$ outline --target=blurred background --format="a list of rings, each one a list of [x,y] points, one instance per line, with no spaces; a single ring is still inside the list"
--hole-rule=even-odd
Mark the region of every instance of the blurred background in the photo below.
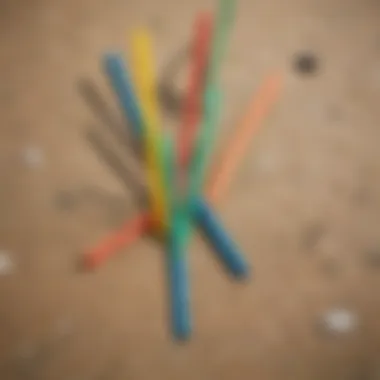
[[[163,249],[147,237],[116,255],[95,272],[83,272],[78,265],[83,252],[140,210],[143,180],[140,165],[123,130],[123,118],[100,67],[100,58],[105,51],[128,50],[128,35],[135,26],[147,25],[154,35],[162,105],[166,125],[176,127],[187,62],[186,53],[197,11],[216,8],[215,0],[1,0],[0,11],[0,379],[24,380],[219,379],[294,379],[380,380],[380,175],[379,147],[380,95],[380,4],[373,0],[238,0],[238,14],[222,75],[225,104],[219,135],[220,143],[237,126],[253,93],[273,70],[283,73],[284,89],[256,137],[230,191],[217,211],[254,267],[254,279],[241,285],[230,281],[214,259],[211,250],[198,238],[194,240],[191,251],[192,300],[194,317],[194,337],[187,345],[177,345],[169,335]]]

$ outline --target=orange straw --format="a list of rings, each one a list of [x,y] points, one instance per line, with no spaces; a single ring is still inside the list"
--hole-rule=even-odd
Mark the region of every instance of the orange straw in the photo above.
[[[272,106],[278,98],[282,85],[282,76],[275,74],[266,79],[254,96],[242,121],[238,129],[223,151],[220,159],[216,161],[218,164],[213,176],[206,189],[206,195],[208,200],[214,204],[220,201],[227,189],[232,178],[233,171],[235,170],[245,154],[252,138],[258,130],[260,125]],[[132,220],[125,223],[120,229],[113,233],[96,247],[85,253],[84,258],[84,266],[89,269],[97,267],[123,247],[133,244],[141,235],[149,230],[151,226],[151,217],[149,212],[144,212]]]
[[[216,161],[217,165],[210,180],[206,189],[206,195],[209,201],[213,204],[218,203],[228,188],[232,179],[233,173],[243,158],[247,151],[251,142],[252,138],[259,128],[265,116],[278,97],[282,86],[282,77],[277,74],[269,77],[258,91],[258,95],[254,97],[249,107],[247,112],[244,116],[240,126],[234,136],[231,137],[231,141],[225,148],[220,158]]]

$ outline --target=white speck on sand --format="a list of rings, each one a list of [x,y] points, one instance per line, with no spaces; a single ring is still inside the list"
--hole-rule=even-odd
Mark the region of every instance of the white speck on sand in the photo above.
[[[15,266],[13,261],[12,261],[10,252],[4,250],[0,250],[0,275],[9,275],[15,272]]]
[[[262,154],[258,157],[255,158],[256,163],[255,164],[256,167],[260,172],[265,173],[273,173],[278,169],[279,165],[279,159],[277,155],[277,154],[267,152],[267,153]]]
[[[352,332],[357,327],[358,323],[358,319],[357,315],[353,312],[349,310],[341,308],[335,308],[327,311],[322,317],[322,323],[325,330],[330,333],[335,334],[346,334]]]
[[[42,150],[37,146],[35,146],[31,145],[31,146],[26,147],[22,153],[25,164],[31,168],[36,168],[41,166],[44,164],[45,158]]]

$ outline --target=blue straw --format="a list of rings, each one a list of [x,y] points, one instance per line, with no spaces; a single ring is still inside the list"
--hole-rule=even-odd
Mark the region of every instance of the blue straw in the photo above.
[[[131,79],[130,78],[126,64],[118,53],[109,53],[104,55],[103,64],[104,69],[109,79],[109,81],[118,99],[120,106],[124,113],[124,115],[132,127],[134,136],[140,138],[142,133],[143,122],[140,110]]]
[[[187,339],[190,335],[191,331],[190,318],[188,272],[186,255],[179,255],[182,245],[183,237],[176,232],[179,231],[176,227],[173,234],[171,227],[169,231],[169,237],[168,268],[172,326],[174,336],[179,339]],[[119,54],[113,53],[105,55],[103,62],[104,68],[110,83],[118,99],[125,116],[131,125],[134,137],[141,138],[143,129],[143,120],[131,79],[126,66]],[[174,157],[171,151],[172,147],[169,140],[164,144],[165,150],[165,164],[169,166]],[[170,174],[171,170],[167,167],[166,173]],[[166,177],[166,181],[172,182],[172,179]],[[181,220],[176,220],[176,224],[181,223]],[[173,209],[172,203],[169,209]]]
[[[184,341],[190,337],[192,329],[191,322],[189,277],[187,247],[187,235],[188,225],[190,221],[189,216],[184,212],[187,211],[183,206],[176,190],[175,165],[175,156],[174,141],[171,135],[167,133],[164,140],[164,155],[166,180],[168,192],[167,197],[167,202],[169,209],[169,223],[167,236],[168,240],[168,266],[169,286],[171,305],[171,317],[173,333],[176,338]]]
[[[184,250],[187,245],[187,237],[188,237],[186,225],[189,221],[180,205],[181,209],[174,213],[172,221],[173,226],[169,238],[169,255],[170,259],[168,260],[169,284],[172,305],[171,310],[171,316],[173,332],[176,338],[182,340],[186,340],[190,337],[192,329],[191,319],[190,304],[189,272],[188,267],[188,256]]]
[[[218,254],[218,255],[222,262],[231,273],[237,277],[242,278],[247,277],[249,273],[249,266],[240,253],[233,240],[228,235],[218,219],[204,200],[198,198],[195,202],[195,214],[198,224],[203,230],[210,243]]]

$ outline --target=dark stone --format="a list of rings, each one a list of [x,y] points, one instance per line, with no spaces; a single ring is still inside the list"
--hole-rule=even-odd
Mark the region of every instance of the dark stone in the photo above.
[[[371,201],[371,193],[369,188],[364,186],[360,186],[353,192],[352,197],[352,202],[357,205],[360,206],[364,206],[368,205]]]
[[[301,75],[307,75],[316,74],[319,68],[319,64],[318,59],[313,53],[309,52],[304,52],[296,54],[293,64],[294,70]]]
[[[309,250],[314,248],[326,232],[326,227],[321,223],[316,222],[311,224],[307,226],[302,234],[301,239],[301,244],[304,249]]]

